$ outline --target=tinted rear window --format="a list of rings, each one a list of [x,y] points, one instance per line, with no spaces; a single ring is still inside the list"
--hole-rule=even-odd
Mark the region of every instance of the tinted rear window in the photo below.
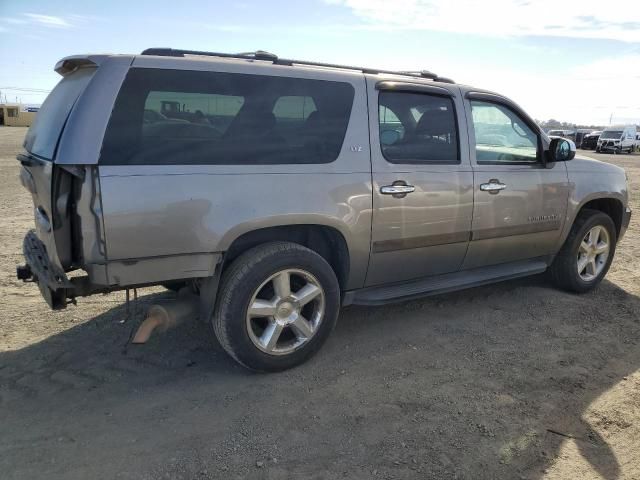
[[[270,164],[329,163],[338,158],[349,121],[355,91],[349,83],[254,75],[176,70],[132,69],[127,76],[116,102],[105,137],[100,163],[113,165],[212,164]]]
[[[29,129],[25,138],[24,146],[26,150],[33,154],[49,160],[53,159],[58,141],[70,112],[74,104],[93,76],[96,70],[95,68],[84,68],[64,77],[46,99],[36,116],[34,123]]]
[[[448,97],[420,93],[383,91],[379,95],[379,123],[380,141],[382,152],[387,161],[394,163],[420,164],[425,163],[459,163],[459,149],[456,117],[453,100]]]

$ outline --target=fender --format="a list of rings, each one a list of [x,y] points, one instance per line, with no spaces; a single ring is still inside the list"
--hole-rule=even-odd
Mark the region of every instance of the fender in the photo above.
[[[588,203],[594,200],[611,199],[619,201],[622,215],[628,203],[628,197],[627,184],[624,170],[616,166],[588,158],[582,157],[577,157],[573,160],[569,161],[567,165],[570,187],[566,220],[557,248],[560,249],[567,237],[579,212]]]

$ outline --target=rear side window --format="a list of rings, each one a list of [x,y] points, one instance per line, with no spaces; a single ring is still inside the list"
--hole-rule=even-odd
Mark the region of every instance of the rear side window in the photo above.
[[[329,163],[337,158],[342,147],[352,108],[354,89],[349,83],[255,75],[177,70],[132,69],[128,74],[117,99],[105,136],[100,163],[115,165],[224,164],[276,164]]]
[[[381,105],[379,107],[379,117],[380,133],[386,135],[381,137],[382,144],[385,145],[397,141],[401,141],[404,137],[405,132],[404,127],[394,112],[385,106]]]
[[[160,123],[164,120],[183,120],[182,124],[189,123],[212,126],[218,131],[224,132],[242,107],[244,103],[244,97],[229,95],[210,95],[199,93],[153,91],[146,97],[143,124]],[[155,131],[150,127],[143,130],[143,135],[149,136]],[[186,132],[190,130],[177,128],[176,133]],[[197,133],[200,129],[194,128],[192,133]]]
[[[419,164],[457,164],[460,159],[456,115],[452,98],[444,96],[406,92],[383,92],[379,93],[379,128],[381,148],[384,156],[390,163]]]
[[[25,138],[24,146],[27,151],[44,159],[53,160],[58,141],[70,112],[79,96],[86,87],[96,71],[96,68],[83,68],[64,77],[49,95],[38,112],[35,121],[29,129]]]

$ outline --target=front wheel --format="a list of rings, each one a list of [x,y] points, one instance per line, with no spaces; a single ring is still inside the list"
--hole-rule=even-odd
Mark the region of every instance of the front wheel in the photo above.
[[[273,242],[253,248],[236,259],[224,273],[213,323],[215,334],[225,351],[241,364],[250,369],[260,371],[278,371],[293,367],[305,361],[321,347],[334,327],[337,319],[340,301],[339,285],[331,266],[317,253],[303,246],[287,242]]]
[[[565,243],[555,259],[550,269],[552,277],[558,286],[567,290],[579,293],[590,291],[598,285],[607,273],[613,259],[617,240],[615,227],[611,218],[604,213],[595,210],[585,209],[578,214],[571,231]]]

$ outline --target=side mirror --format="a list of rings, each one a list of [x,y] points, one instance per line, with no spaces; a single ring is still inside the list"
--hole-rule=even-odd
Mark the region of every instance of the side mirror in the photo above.
[[[553,162],[568,161],[574,158],[576,153],[576,147],[575,143],[571,140],[564,138],[555,138],[551,140],[549,148],[549,160]]]

